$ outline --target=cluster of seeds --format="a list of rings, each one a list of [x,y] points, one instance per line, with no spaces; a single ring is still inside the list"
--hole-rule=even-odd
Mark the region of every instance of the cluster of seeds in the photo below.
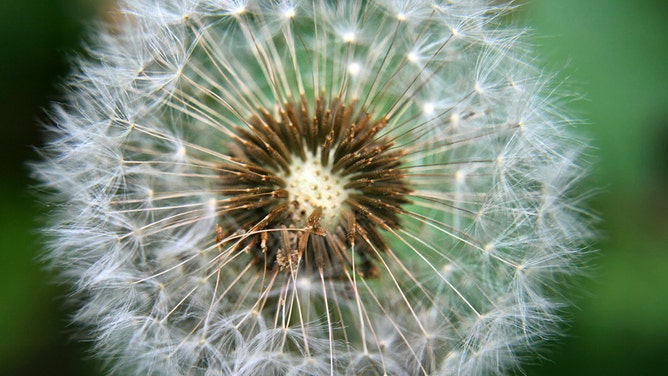
[[[302,269],[322,272],[330,278],[343,279],[347,271],[354,269],[360,276],[375,277],[379,271],[372,263],[378,253],[388,248],[379,231],[383,229],[396,229],[399,225],[398,215],[410,189],[404,181],[401,165],[402,152],[383,132],[388,123],[386,118],[374,120],[372,115],[356,109],[356,103],[347,105],[336,99],[329,104],[317,99],[312,110],[303,98],[298,104],[287,103],[273,115],[266,111],[250,120],[247,129],[237,128],[233,162],[221,168],[221,193],[229,198],[223,200],[221,211],[232,222],[225,228],[237,228],[238,237],[225,232],[219,240],[228,239],[234,249],[247,251],[261,268]],[[357,255],[355,263],[349,250],[354,249]]]

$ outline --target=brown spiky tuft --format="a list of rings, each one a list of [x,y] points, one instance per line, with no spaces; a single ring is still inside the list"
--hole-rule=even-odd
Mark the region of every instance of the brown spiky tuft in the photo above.
[[[297,104],[286,103],[273,115],[264,109],[246,123],[246,128],[237,128],[233,153],[235,158],[221,168],[221,194],[226,197],[219,208],[224,220],[233,224],[237,232],[217,235],[219,244],[236,252],[246,251],[262,270],[319,271],[329,278],[342,279],[348,270],[354,270],[359,276],[374,277],[379,273],[373,261],[378,253],[388,249],[380,230],[396,230],[400,225],[398,215],[410,192],[401,169],[401,157],[406,153],[396,147],[389,137],[382,132],[389,122],[385,116],[375,119],[366,111],[356,111],[356,103],[345,104],[335,98],[328,106],[317,98],[311,111],[303,97]]]

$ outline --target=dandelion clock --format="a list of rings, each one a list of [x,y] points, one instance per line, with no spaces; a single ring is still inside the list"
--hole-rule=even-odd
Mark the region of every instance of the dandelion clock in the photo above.
[[[524,357],[536,356],[542,342],[559,333],[562,284],[578,271],[591,234],[577,185],[585,170],[580,156],[585,146],[570,130],[572,122],[558,106],[564,100],[534,63],[521,31],[500,22],[512,6],[494,1],[375,1],[129,0],[122,3],[113,24],[100,27],[85,58],[80,58],[69,80],[65,99],[51,109],[50,141],[33,171],[49,195],[51,221],[46,228],[48,264],[73,286],[72,297],[79,307],[74,317],[112,373],[146,375],[484,375],[517,372]]]

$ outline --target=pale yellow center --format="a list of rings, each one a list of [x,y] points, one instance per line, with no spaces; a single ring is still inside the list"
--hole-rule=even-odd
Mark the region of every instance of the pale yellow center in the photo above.
[[[295,157],[290,167],[290,174],[281,178],[287,183],[288,198],[293,221],[298,225],[305,225],[308,218],[319,206],[322,210],[320,226],[330,230],[339,223],[342,207],[348,196],[348,192],[344,187],[348,180],[332,172],[330,166],[323,166],[319,157],[308,153],[305,161]]]

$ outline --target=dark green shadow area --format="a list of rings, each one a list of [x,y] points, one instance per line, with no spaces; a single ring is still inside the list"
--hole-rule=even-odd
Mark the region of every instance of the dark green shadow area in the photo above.
[[[588,122],[582,129],[594,139],[597,162],[589,183],[603,191],[594,200],[593,207],[602,217],[600,251],[593,261],[592,281],[582,284],[577,308],[570,311],[573,316],[572,327],[565,329],[565,336],[543,365],[526,369],[528,375],[654,375],[663,373],[668,367],[665,351],[668,347],[668,202],[668,55],[668,2],[652,0],[633,1],[615,0],[534,0],[524,11],[540,37],[536,39],[540,53],[553,66],[566,66],[561,76],[569,78],[576,88],[581,88],[584,99],[573,104],[573,108]]]
[[[62,298],[66,291],[48,282],[53,279],[37,265],[36,257],[39,252],[39,241],[35,228],[37,213],[33,200],[20,185],[3,184],[0,189],[2,212],[0,216],[0,287],[0,348],[0,375],[93,375],[93,365],[81,360],[86,357],[84,346],[71,339]]]
[[[73,0],[2,0],[0,4],[0,112],[3,116],[0,127],[0,375],[99,375],[97,364],[82,359],[86,358],[87,346],[72,339],[67,317],[71,312],[63,305],[66,290],[50,283],[54,278],[46,274],[38,261],[40,250],[39,232],[40,210],[34,195],[29,188],[27,161],[37,159],[32,148],[41,144],[41,136],[37,123],[45,119],[43,109],[50,100],[57,100],[59,91],[56,84],[68,73],[68,57],[81,50],[81,35],[84,24],[94,17],[103,1]]]

